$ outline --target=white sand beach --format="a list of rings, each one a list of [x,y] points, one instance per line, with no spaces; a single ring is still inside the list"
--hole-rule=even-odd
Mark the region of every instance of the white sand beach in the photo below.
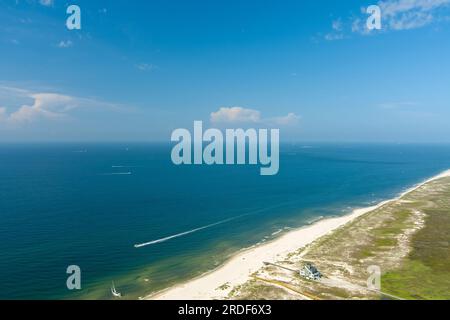
[[[389,202],[397,200],[406,194],[419,188],[424,184],[437,179],[450,176],[450,170],[446,171],[411,188],[403,193],[398,197],[381,203],[375,206],[354,210],[352,213],[344,216],[321,220],[311,225],[307,226],[291,231],[272,241],[267,243],[244,250],[234,256],[224,264],[216,269],[190,281],[183,283],[146,297],[146,299],[173,300],[196,300],[225,299],[233,287],[243,284],[250,279],[250,275],[263,267],[263,262],[275,262],[284,259],[285,256],[313,242],[323,236],[354,220],[356,218],[382,206]],[[227,283],[227,289],[223,290],[218,288]]]

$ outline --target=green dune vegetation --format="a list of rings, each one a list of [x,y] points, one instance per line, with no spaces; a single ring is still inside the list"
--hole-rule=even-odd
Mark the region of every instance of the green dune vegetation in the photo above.
[[[285,269],[275,266],[266,266],[253,275],[253,279],[245,284],[233,290],[230,294],[230,299],[397,299],[450,299],[450,176],[428,182],[403,196],[359,217],[348,224],[314,242],[310,245],[290,254],[285,260],[276,263]],[[303,278],[298,273],[289,270],[298,270],[308,262],[313,263],[324,276],[318,282]],[[367,269],[371,266],[378,266],[381,271],[381,292],[367,290],[367,282],[370,275]]]

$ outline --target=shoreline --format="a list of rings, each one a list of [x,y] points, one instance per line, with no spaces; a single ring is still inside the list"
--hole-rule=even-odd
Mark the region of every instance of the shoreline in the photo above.
[[[376,205],[368,207],[356,209],[350,213],[342,216],[322,219],[310,225],[306,225],[292,230],[269,242],[255,246],[239,251],[220,266],[186,282],[169,287],[161,291],[148,295],[143,299],[150,300],[197,300],[226,299],[230,291],[235,287],[243,284],[249,280],[251,274],[257,271],[263,266],[263,262],[275,262],[282,259],[290,253],[306,246],[326,235],[353,221],[357,218],[375,210],[391,202],[396,201],[426,184],[438,179],[450,176],[450,170],[446,170],[404,191],[396,197],[381,202]],[[226,289],[220,289],[218,288],[225,285]]]

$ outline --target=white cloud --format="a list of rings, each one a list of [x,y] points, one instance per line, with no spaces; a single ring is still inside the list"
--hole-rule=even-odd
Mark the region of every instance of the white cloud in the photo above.
[[[157,69],[157,66],[153,65],[154,64],[141,63],[139,64],[137,64],[136,67],[141,71],[151,71]]]
[[[333,21],[332,24],[332,29],[336,31],[342,31],[343,26],[342,21],[340,18],[338,19]]]
[[[73,42],[70,40],[66,40],[68,41],[60,41],[57,46],[60,48],[68,48],[73,46]]]
[[[46,93],[39,93],[30,95],[34,100],[33,104],[21,106],[18,110],[8,115],[7,120],[14,124],[29,123],[40,118],[53,119],[63,118],[68,111],[76,107],[76,102],[74,98],[65,95]]]
[[[414,107],[420,105],[418,104],[419,103],[406,101],[407,102],[387,102],[379,104],[378,107],[384,109],[397,109],[401,108]]]
[[[357,33],[363,35],[367,35],[371,33],[371,30],[368,29],[366,25],[366,19],[360,18],[356,18],[352,21],[351,26],[351,32],[353,33]]]
[[[381,9],[382,18],[385,29],[396,30],[406,30],[424,27],[436,20],[439,9],[447,8],[450,3],[450,0],[390,0],[379,1],[378,5]]]
[[[344,39],[344,35],[341,33],[329,33],[324,36],[325,40],[332,41],[336,40],[340,40]]]
[[[215,123],[219,123],[252,122],[260,122],[260,112],[256,110],[251,109],[247,109],[240,107],[232,107],[230,108],[224,107],[219,109],[219,111],[211,113],[211,122]]]
[[[120,106],[88,98],[82,98],[56,93],[46,93],[48,92],[35,93],[27,90],[11,87],[0,86],[0,98],[5,101],[8,100],[15,102],[10,104],[20,105],[20,107],[13,109],[12,107],[7,110],[5,107],[0,107],[0,123],[6,123],[12,125],[22,125],[40,120],[58,120],[67,118],[72,110],[79,108],[95,108],[120,109]]]
[[[377,3],[381,10],[382,32],[408,30],[420,28],[424,27],[433,23],[448,21],[450,14],[450,0],[382,0]],[[324,36],[325,40],[338,40],[346,38],[348,34],[353,33],[364,35],[378,33],[381,31],[375,30],[369,30],[366,25],[366,21],[369,16],[366,12],[366,8],[361,8],[361,14],[349,17],[344,21],[340,18],[332,22],[332,31]]]
[[[0,122],[6,120],[6,108],[2,107],[0,107]]]
[[[324,36],[325,40],[331,41],[336,40],[340,40],[344,38],[343,31],[343,23],[341,18],[338,19],[333,21],[332,24],[332,32],[329,33]]]
[[[292,125],[298,124],[300,120],[300,116],[297,115],[293,113],[289,113],[289,114],[283,117],[277,117],[273,119],[273,120],[275,124],[283,126]]]
[[[39,3],[44,6],[53,6],[54,2],[54,0],[39,0]]]
[[[211,113],[210,118],[211,123],[223,123],[234,124],[238,123],[257,124],[280,125],[283,126],[297,124],[299,121],[300,117],[292,113],[287,114],[289,115],[272,118],[265,119],[261,117],[260,111],[252,109],[248,109],[240,107],[222,107],[216,112]]]
[[[395,16],[406,12],[410,12],[416,10],[423,12],[428,12],[435,9],[449,4],[450,0],[385,0],[378,3],[384,16]]]
[[[389,25],[391,29],[396,30],[406,30],[419,28],[425,26],[429,24],[433,21],[433,15],[429,13],[421,12],[409,12],[404,14],[403,14],[396,18],[389,21]]]

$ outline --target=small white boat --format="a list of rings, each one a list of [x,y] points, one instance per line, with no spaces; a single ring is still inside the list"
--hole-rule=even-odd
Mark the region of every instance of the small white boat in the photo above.
[[[111,292],[114,297],[118,297],[118,298],[122,297],[121,293],[117,291],[115,287],[114,282],[112,282]]]

